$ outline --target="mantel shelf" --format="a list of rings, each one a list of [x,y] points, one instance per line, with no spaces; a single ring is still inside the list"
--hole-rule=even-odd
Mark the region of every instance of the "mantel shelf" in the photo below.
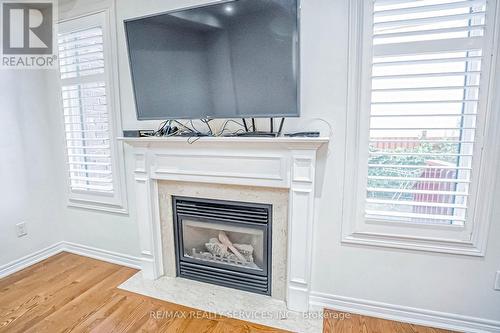
[[[306,146],[312,148],[319,148],[320,146],[329,142],[329,137],[198,137],[200,138],[194,137],[119,137],[118,140],[125,142],[133,146],[139,146],[150,143],[155,144],[180,144],[184,143],[225,144],[239,144],[243,143],[248,144],[263,144],[270,145],[274,144],[296,146],[294,145]]]

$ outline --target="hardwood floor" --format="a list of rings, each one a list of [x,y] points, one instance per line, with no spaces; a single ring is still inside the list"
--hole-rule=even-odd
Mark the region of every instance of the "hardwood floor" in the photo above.
[[[136,270],[68,253],[61,253],[21,271],[0,280],[0,332],[52,333],[61,332],[204,332],[222,333],[228,332],[286,332],[263,326],[204,312],[121,290],[116,287],[137,272]]]
[[[63,252],[50,258],[0,280],[0,333],[26,332],[30,333],[83,332],[164,332],[245,333],[284,332],[284,331],[205,312],[118,289],[117,286],[137,272],[133,269]],[[353,315],[349,319],[339,320],[334,311],[326,310],[325,314],[331,318],[325,319],[324,332],[386,332],[443,333],[447,331]]]
[[[346,313],[343,313],[332,310],[325,309],[325,317],[323,325],[323,333],[330,333],[332,332],[337,333],[393,333],[455,333],[451,331],[417,325],[387,320],[371,317],[347,313],[348,317],[346,318]]]

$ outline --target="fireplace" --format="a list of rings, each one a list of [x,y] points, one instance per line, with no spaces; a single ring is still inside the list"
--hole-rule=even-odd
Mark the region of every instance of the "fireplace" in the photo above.
[[[311,260],[313,249],[314,209],[315,195],[322,191],[322,187],[316,187],[316,172],[324,172],[323,164],[317,165],[317,154],[322,146],[326,148],[329,138],[222,138],[216,137],[202,138],[193,145],[180,138],[150,137],[146,138],[121,138],[129,147],[133,164],[136,219],[139,233],[140,247],[141,274],[146,279],[154,280],[164,277],[175,282],[175,276],[181,276],[181,262],[185,268],[191,263],[177,247],[174,230],[178,225],[177,216],[174,224],[173,196],[249,202],[262,202],[272,205],[272,218],[268,215],[268,241],[271,231],[269,227],[272,220],[272,244],[267,245],[272,257],[272,272],[269,259],[267,265],[267,282],[263,271],[236,270],[230,265],[224,269],[224,273],[232,272],[232,285],[241,286],[239,282],[234,282],[237,276],[243,277],[246,281],[256,283],[263,277],[267,284],[267,293],[277,300],[286,301],[289,310],[308,311],[311,288]],[[215,269],[210,272],[219,273],[217,265],[201,265]],[[320,154],[324,155],[328,149],[322,149]],[[198,259],[198,264],[209,264]],[[208,277],[214,279],[215,274],[210,273]],[[176,252],[183,254],[176,259]]]
[[[173,211],[176,269],[177,276],[267,295],[271,295],[271,231],[272,205],[230,201],[172,196]]]

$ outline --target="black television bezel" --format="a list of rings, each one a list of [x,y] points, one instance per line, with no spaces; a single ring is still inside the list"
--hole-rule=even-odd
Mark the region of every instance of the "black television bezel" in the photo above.
[[[133,93],[134,103],[137,121],[160,120],[191,119],[233,119],[242,118],[233,114],[229,115],[218,115],[214,116],[197,118],[183,117],[172,117],[166,116],[161,118],[157,117],[140,117],[139,115],[136,94],[136,90],[132,65],[130,58],[130,51],[127,27],[127,23],[161,15],[180,12],[200,8],[208,7],[221,4],[235,2],[240,0],[224,0],[220,1],[213,1],[205,4],[183,7],[161,12],[123,20],[127,53],[128,60]],[[301,77],[301,58],[300,45],[301,39],[300,35],[301,31],[300,23],[301,13],[301,0],[291,0],[296,2],[296,31],[295,31],[297,38],[295,42],[295,55],[296,61],[294,70],[297,73],[295,82],[297,95],[297,114],[283,114],[277,113],[264,115],[262,114],[255,114],[257,115],[247,114],[243,115],[244,118],[296,118],[300,117],[301,111],[301,91],[300,87]]]

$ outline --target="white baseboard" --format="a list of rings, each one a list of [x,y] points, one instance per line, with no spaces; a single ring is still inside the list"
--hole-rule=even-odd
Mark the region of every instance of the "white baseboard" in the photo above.
[[[88,257],[120,265],[137,269],[141,269],[141,262],[140,258],[105,250],[69,242],[62,241],[26,256],[6,264],[0,267],[0,278],[2,278],[28,267],[63,251]]]
[[[310,305],[311,309],[326,308],[386,319],[404,322],[469,333],[500,332],[500,321],[491,320],[448,313],[408,307],[347,297],[311,292],[310,297]]]
[[[50,246],[18,259],[4,265],[0,267],[0,278],[7,276],[23,269],[50,257],[63,251],[63,242],[59,242]]]
[[[64,251],[100,260],[124,266],[137,269],[141,269],[141,259],[137,257],[132,256],[110,251],[74,243],[68,242],[64,242]]]

